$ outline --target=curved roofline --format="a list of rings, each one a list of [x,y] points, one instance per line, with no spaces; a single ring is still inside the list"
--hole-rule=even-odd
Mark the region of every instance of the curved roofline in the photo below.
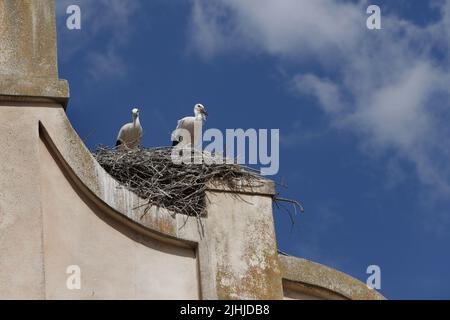
[[[350,276],[339,271],[321,264],[304,259],[278,254],[283,279],[288,281],[309,287],[317,288],[332,295],[339,295],[347,299],[354,300],[385,300],[386,298],[376,291],[368,288],[366,284]]]
[[[152,207],[149,212],[145,214],[146,201],[122,186],[103,169],[84,145],[67,120],[65,122],[66,130],[58,130],[58,135],[53,134],[52,124],[47,124],[42,118],[39,122],[39,135],[78,191],[90,200],[111,218],[140,233],[167,242],[172,243],[185,247],[195,248],[201,239],[197,231],[195,218],[175,213],[159,207]]]
[[[39,134],[71,179],[80,190],[84,194],[100,206],[104,210],[113,211],[112,215],[117,219],[133,223],[153,233],[155,237],[164,238],[169,241],[177,241],[194,248],[202,239],[201,229],[198,225],[198,218],[188,216],[170,211],[166,209],[154,206],[146,213],[147,201],[125,188],[105,171],[92,155],[73,128],[62,107],[56,121],[49,121],[44,117],[39,120]],[[250,187],[243,187],[241,194],[257,194],[263,196],[273,197],[276,193],[273,181],[266,180],[260,186]],[[232,192],[225,186],[211,182],[207,187],[209,192]],[[207,214],[199,219],[206,219]],[[48,104],[49,107],[54,105]]]

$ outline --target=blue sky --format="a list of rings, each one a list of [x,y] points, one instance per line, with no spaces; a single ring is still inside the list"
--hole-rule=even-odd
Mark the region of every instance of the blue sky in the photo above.
[[[178,118],[191,114],[194,103],[202,102],[210,113],[206,127],[222,129],[233,128],[281,129],[280,172],[274,179],[289,185],[279,190],[284,197],[302,200],[307,212],[297,217],[293,229],[288,214],[278,210],[274,213],[280,249],[293,255],[313,260],[341,270],[365,282],[367,266],[375,264],[382,268],[382,294],[391,299],[450,299],[450,132],[450,99],[450,0],[427,1],[391,0],[387,1],[277,0],[173,0],[57,0],[58,22],[58,46],[60,77],[70,80],[71,94],[68,116],[79,134],[91,150],[96,144],[113,145],[119,127],[129,120],[131,107],[139,106],[145,132],[144,143],[146,147],[167,145]],[[79,4],[82,14],[82,30],[69,31],[65,26],[65,8],[71,4]],[[382,30],[367,30],[365,10],[370,3],[380,5],[382,12]]]

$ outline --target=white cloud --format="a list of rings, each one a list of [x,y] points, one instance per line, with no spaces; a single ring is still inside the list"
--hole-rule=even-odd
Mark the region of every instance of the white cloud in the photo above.
[[[419,26],[393,15],[382,14],[382,30],[374,31],[366,29],[366,16],[367,1],[299,0],[214,0],[206,1],[194,0],[190,32],[192,45],[204,58],[213,59],[218,55],[239,52],[267,54],[277,58],[280,64],[287,62],[304,70],[293,77],[292,82],[300,94],[313,95],[333,126],[354,132],[358,136],[366,151],[378,153],[388,150],[392,156],[415,164],[417,175],[422,182],[445,195],[450,194],[450,133],[444,120],[450,116],[450,102],[449,51],[450,1],[442,1],[434,3],[441,11],[440,19],[426,26]],[[312,62],[322,70],[309,68]],[[434,53],[437,48],[440,53],[440,59]]]
[[[105,80],[105,74],[108,78],[111,77],[115,79],[121,78],[125,76],[127,72],[127,65],[123,58],[115,52],[113,48],[109,48],[106,52],[92,52],[87,55],[87,58],[89,62],[90,68],[88,68],[88,73],[91,78],[97,81]]]
[[[321,106],[325,112],[330,113],[336,113],[342,111],[343,107],[343,103],[340,96],[339,87],[333,82],[328,79],[322,79],[313,74],[297,75],[294,79],[294,89],[303,94],[315,96],[319,101]]]
[[[203,57],[209,57],[215,54],[226,45],[226,41],[225,30],[224,26],[219,26],[217,22],[224,13],[221,12],[221,8],[213,6],[205,7],[198,2],[196,0],[193,5],[192,14],[192,21],[190,33],[193,43],[196,43],[195,49],[198,54]]]
[[[337,4],[333,1],[323,0],[309,1],[299,0],[249,0],[245,1],[235,0],[221,1],[223,0],[204,1],[194,0],[192,19],[193,26],[192,41],[200,48],[208,48],[207,53],[215,53],[216,49],[231,48],[246,48],[250,47],[262,50],[271,54],[286,56],[304,56],[311,53],[325,55],[329,54],[329,50],[355,46],[354,40],[360,35],[354,27],[356,24],[365,22],[352,4]]]

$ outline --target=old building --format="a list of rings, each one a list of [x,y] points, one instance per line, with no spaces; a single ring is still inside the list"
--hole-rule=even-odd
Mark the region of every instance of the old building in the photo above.
[[[138,205],[144,201],[122,187],[100,167],[73,129],[65,111],[69,97],[68,83],[58,78],[56,48],[54,0],[0,0],[0,294],[0,298],[51,299],[370,299],[383,299],[363,283],[333,269],[305,260],[278,254],[272,212],[273,184],[269,182],[256,190],[242,191],[240,198],[232,197],[225,187],[212,185],[207,192],[210,203],[200,228],[195,219],[161,209],[155,209],[143,218]],[[81,286],[71,286],[72,276],[79,276]]]

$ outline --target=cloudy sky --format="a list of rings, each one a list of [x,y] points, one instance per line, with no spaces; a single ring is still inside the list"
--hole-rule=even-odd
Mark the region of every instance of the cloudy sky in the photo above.
[[[60,76],[70,81],[72,96],[68,111],[69,117],[80,136],[92,150],[98,144],[113,145],[119,127],[130,118],[130,108],[139,105],[145,132],[144,146],[168,145],[176,120],[192,113],[193,104],[200,102],[206,106],[210,115],[206,127],[224,130],[228,128],[281,129],[280,172],[274,179],[288,186],[279,190],[284,197],[302,200],[306,213],[296,217],[294,226],[284,210],[275,210],[275,221],[280,249],[291,254],[323,263],[343,271],[365,282],[368,265],[379,265],[382,272],[382,294],[393,299],[418,298],[450,298],[450,130],[448,125],[450,118],[450,0],[401,0],[378,1],[310,0],[57,0]],[[82,15],[82,30],[67,30],[65,9],[72,4],[80,5]],[[370,30],[366,28],[367,7],[373,3],[382,9],[382,30]]]

